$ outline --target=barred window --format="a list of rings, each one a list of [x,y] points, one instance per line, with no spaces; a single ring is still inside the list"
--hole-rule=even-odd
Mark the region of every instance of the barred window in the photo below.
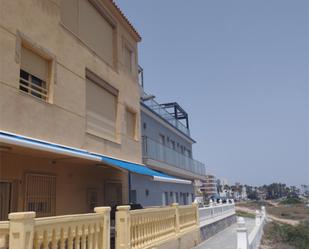
[[[22,46],[21,53],[21,58],[20,79],[20,83],[19,88],[21,91],[40,99],[47,101],[48,99],[48,86],[47,82],[48,78],[48,61],[42,57],[38,55],[29,49]]]
[[[26,174],[26,190],[25,207],[27,211],[35,211],[38,217],[47,216],[51,216],[55,215],[56,203],[56,176],[40,174]]]

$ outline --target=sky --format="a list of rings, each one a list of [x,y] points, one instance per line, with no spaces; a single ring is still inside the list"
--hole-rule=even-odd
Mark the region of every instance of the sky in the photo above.
[[[309,1],[304,0],[175,0],[115,0],[141,35],[143,40],[139,45],[139,63],[144,69],[144,82],[146,92],[154,94],[158,102],[167,102],[176,101],[188,112],[192,137],[197,141],[193,148],[193,156],[206,164],[207,171],[214,174],[219,178],[227,178],[229,183],[240,182],[244,184],[259,185],[275,182],[282,182],[290,185],[309,184],[309,127],[308,45]]]

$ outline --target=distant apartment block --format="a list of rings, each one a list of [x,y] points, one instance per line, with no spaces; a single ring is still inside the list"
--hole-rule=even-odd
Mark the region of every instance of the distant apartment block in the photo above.
[[[154,96],[146,94],[142,88],[141,107],[141,123],[142,145],[142,152],[143,162],[146,166],[174,177],[170,182],[164,182],[158,183],[152,182],[140,175],[135,175],[131,179],[131,193],[133,200],[144,205],[150,206],[159,205],[167,205],[176,202],[183,204],[189,204],[194,200],[196,192],[195,181],[205,179],[206,173],[206,169],[204,164],[194,159],[193,156],[192,146],[195,141],[190,137],[189,120],[188,115],[179,104],[174,102],[161,104],[154,99]]]
[[[205,180],[203,181],[202,182],[201,190],[205,196],[206,195],[208,197],[214,196],[218,194],[217,188],[217,184],[216,177],[213,175],[208,174],[208,175],[205,176]]]

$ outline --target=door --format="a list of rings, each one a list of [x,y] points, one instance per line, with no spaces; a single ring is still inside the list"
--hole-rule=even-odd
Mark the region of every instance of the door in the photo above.
[[[105,199],[104,197],[105,203],[105,205],[110,206],[117,206],[123,204],[122,201],[122,184],[119,182],[106,182],[105,185],[105,189],[104,194],[105,192]]]
[[[12,187],[10,182],[0,182],[0,220],[8,220],[8,213],[10,212],[11,196],[11,191]]]

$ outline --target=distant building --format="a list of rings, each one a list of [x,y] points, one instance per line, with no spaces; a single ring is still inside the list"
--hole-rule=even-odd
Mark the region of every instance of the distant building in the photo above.
[[[300,190],[300,194],[304,196],[309,197],[309,185],[303,184],[302,183]]]
[[[241,199],[245,200],[246,198],[247,200],[247,195],[246,186],[243,186],[242,189],[241,195]]]
[[[188,115],[182,107],[176,102],[166,103],[159,103],[155,100],[153,95],[145,94],[143,83],[141,83],[141,100],[140,104],[141,110],[141,121],[142,151],[143,163],[150,168],[173,177],[173,178],[156,177],[154,181],[145,176],[135,174],[131,176],[130,182],[131,186],[130,199],[132,203],[139,203],[144,206],[148,206],[169,205],[175,202],[182,204],[191,204],[194,200],[195,196],[200,195],[199,187],[200,181],[205,179],[206,171],[205,165],[193,158],[192,146],[195,142],[190,135],[189,122]]]
[[[217,195],[218,194],[217,187],[216,177],[213,175],[206,175],[206,179],[202,181],[202,184],[201,189],[202,193],[208,197]]]

